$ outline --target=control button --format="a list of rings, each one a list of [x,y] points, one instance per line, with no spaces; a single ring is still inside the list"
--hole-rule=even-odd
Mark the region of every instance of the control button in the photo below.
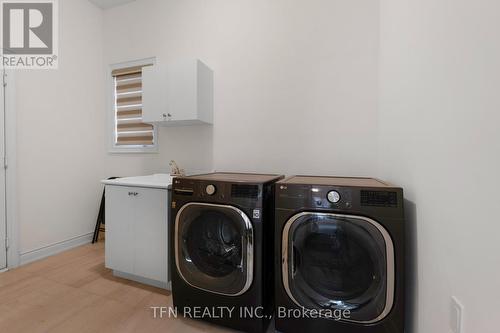
[[[205,190],[207,194],[211,196],[212,195],[214,195],[216,191],[216,187],[213,185],[208,185]]]
[[[327,198],[329,202],[334,203],[338,203],[340,200],[340,194],[336,191],[329,191],[327,195]]]

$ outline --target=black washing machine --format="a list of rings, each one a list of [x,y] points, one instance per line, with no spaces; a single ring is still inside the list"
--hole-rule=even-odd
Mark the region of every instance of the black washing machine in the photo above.
[[[247,332],[264,332],[268,327],[273,310],[273,278],[274,185],[282,176],[270,175],[227,173],[214,173],[210,174],[175,178],[173,182],[171,215],[173,226],[171,252],[173,305],[186,317],[205,320],[224,326]]]
[[[405,227],[402,189],[371,178],[355,178],[294,176],[276,183],[275,266],[275,303],[276,329],[283,333],[304,332],[367,333],[404,333],[404,257]]]

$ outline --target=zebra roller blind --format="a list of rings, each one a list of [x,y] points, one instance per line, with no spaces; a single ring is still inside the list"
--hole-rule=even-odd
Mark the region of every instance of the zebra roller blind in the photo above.
[[[112,71],[114,83],[115,136],[115,145],[123,147],[130,146],[153,146],[155,142],[154,131],[153,125],[142,122],[142,68],[146,66],[131,67],[116,69]]]

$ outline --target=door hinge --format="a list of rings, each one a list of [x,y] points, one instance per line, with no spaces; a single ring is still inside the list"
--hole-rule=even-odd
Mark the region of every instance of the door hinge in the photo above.
[[[5,156],[3,159],[3,168],[6,170],[8,167],[7,159]]]
[[[9,237],[5,238],[5,247],[7,251],[9,248],[9,238],[7,238]]]
[[[7,74],[4,72],[2,76],[3,78],[3,87],[6,87],[7,85]]]

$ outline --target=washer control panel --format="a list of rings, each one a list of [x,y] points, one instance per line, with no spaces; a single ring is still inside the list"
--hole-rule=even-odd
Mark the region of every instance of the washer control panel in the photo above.
[[[331,203],[337,203],[339,202],[341,198],[339,192],[332,190],[327,193],[327,200]]]
[[[310,191],[310,203],[313,204],[313,207],[324,208],[352,208],[352,191],[348,188],[325,186],[313,186],[308,189],[304,188],[305,191]]]
[[[205,189],[206,194],[210,196],[214,195],[216,192],[216,187],[214,185],[210,184],[211,185],[207,185]]]

